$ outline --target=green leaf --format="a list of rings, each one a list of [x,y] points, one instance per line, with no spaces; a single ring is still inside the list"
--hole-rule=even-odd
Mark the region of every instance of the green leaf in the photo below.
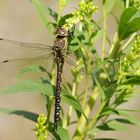
[[[63,26],[66,22],[67,19],[73,17],[74,15],[70,13],[71,14],[67,14],[60,19],[58,23],[58,26]]]
[[[119,118],[114,120],[120,123],[129,124],[134,125],[136,124],[128,119],[123,118]]]
[[[107,98],[105,99],[108,103],[109,102],[111,98],[114,94],[116,90],[117,86],[116,83],[113,83],[113,80],[109,85],[104,87],[105,97]],[[110,64],[111,64],[111,63],[110,62]],[[113,71],[113,70],[112,69],[112,71]]]
[[[80,48],[80,46],[78,42],[79,42],[78,38],[76,36],[71,42],[71,43],[68,49],[69,52],[74,52]]]
[[[22,69],[21,70],[18,75],[19,76],[23,74],[29,73],[32,72],[38,72],[36,73],[46,72],[46,71],[42,66],[36,65],[28,65],[26,66]]]
[[[102,97],[103,101],[105,101],[105,97],[106,99],[105,94],[105,93],[101,85],[100,84],[100,83],[96,76],[95,72],[92,72],[92,76],[95,81],[97,85],[97,87],[98,87]]]
[[[112,115],[119,115],[119,112],[115,109],[107,107],[105,107],[101,113],[98,118],[98,120],[103,117],[105,116]]]
[[[132,21],[127,24],[122,34],[121,35],[121,40],[124,39],[125,39],[133,33],[139,31],[140,29],[140,17],[138,18],[136,18],[132,20]]]
[[[128,112],[131,112],[140,113],[140,110],[128,109],[122,109]]]
[[[131,122],[136,125],[140,127],[140,121],[135,118],[132,116],[131,117],[130,112],[132,111],[123,109],[119,109],[117,110],[119,114],[120,115],[124,117]]]
[[[5,114],[12,115],[17,115],[30,120],[36,122],[38,117],[39,117],[39,114],[38,114],[31,112],[23,110],[7,109],[5,108],[0,108],[0,112]]]
[[[31,0],[31,1],[34,5],[38,12],[43,22],[47,28],[52,34],[54,30],[53,23],[52,25],[47,16],[47,14],[48,14],[54,17],[55,21],[56,20],[58,16],[57,13],[47,6],[46,6],[43,4],[38,0]]]
[[[101,130],[95,127],[92,128],[88,131],[87,136],[91,137],[92,138],[93,136],[93,139],[98,132],[99,132],[100,134]],[[109,138],[105,138],[105,135],[104,138],[96,138],[93,140],[119,140],[117,139]]]
[[[48,96],[53,96],[53,87],[49,84],[45,84],[39,81],[25,80],[21,80],[23,81],[20,81],[13,85],[8,87],[8,88],[2,90],[3,93],[8,94],[22,92],[34,93],[38,93],[41,94],[41,93]]]
[[[126,80],[121,84],[128,85],[140,85],[140,76],[139,75],[135,75],[133,76],[127,76],[127,80]]]
[[[54,136],[56,140],[61,140],[60,136],[58,135],[56,131],[54,131],[54,123],[50,122],[49,121],[48,129],[50,133]],[[58,125],[58,127],[59,127],[59,126]]]
[[[139,28],[139,27],[138,24],[139,25],[138,21],[140,20],[136,19],[136,20],[134,19],[130,22],[129,22],[133,17],[136,13],[137,12],[137,8],[133,7],[129,8],[127,8],[122,14],[120,18],[119,31],[119,39],[122,40],[126,38],[132,33],[136,32]],[[137,24],[137,27],[133,27],[136,25]],[[130,28],[132,29],[129,29]]]
[[[62,99],[62,100],[70,105],[76,110],[83,114],[87,121],[88,121],[88,120],[82,109],[82,107],[77,99],[76,99],[71,95],[66,92],[67,91],[62,90],[62,96],[63,94]]]
[[[128,130],[128,127],[123,124],[119,122],[118,122],[114,119],[115,120],[111,120],[99,126],[97,126],[98,129],[106,131],[121,131],[124,130],[122,131],[126,130],[124,131]]]
[[[60,126],[58,126],[57,133],[61,139],[62,140],[70,140],[70,136],[69,135],[68,130],[65,129]]]
[[[54,136],[56,140],[70,140],[70,136],[69,135],[68,130],[67,130],[63,128],[61,127],[63,126],[58,125],[57,131],[54,131],[54,123],[50,122],[49,121],[49,125],[48,129],[50,133]]]
[[[106,0],[105,3],[105,8],[106,14],[109,14],[111,12],[117,1],[118,0]]]
[[[140,10],[138,10],[131,19],[130,21],[131,21],[136,18],[140,17]]]
[[[91,42],[94,44],[101,39],[103,32],[103,30],[98,30],[94,32],[91,34],[89,41],[90,39],[90,43]]]
[[[72,106],[74,106],[72,107],[82,113],[82,109],[80,104],[73,96],[69,95],[63,94],[63,91],[62,93],[63,97],[62,95],[62,100]]]

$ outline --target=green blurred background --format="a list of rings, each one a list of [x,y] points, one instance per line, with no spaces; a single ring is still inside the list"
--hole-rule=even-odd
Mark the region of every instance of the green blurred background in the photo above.
[[[47,30],[43,24],[37,12],[31,3],[27,0],[0,0],[0,37],[2,37],[14,40],[28,42],[34,42],[41,43],[52,44],[52,39],[49,34]],[[33,130],[35,128],[35,124],[30,121],[14,115],[5,115],[0,112],[0,140],[35,140],[35,134]],[[44,100],[41,96],[34,94],[26,94],[20,93],[22,94],[4,95],[0,95],[0,108],[13,108],[17,109],[26,110],[38,113],[46,113]],[[6,68],[6,72],[0,65],[0,88],[6,87],[10,85],[15,82],[16,73],[19,69],[18,65],[14,65]],[[110,137],[112,136],[122,140],[139,140],[140,134],[140,128],[132,126],[130,126],[129,131],[125,132],[108,133],[106,132],[98,134],[103,137],[108,135]],[[129,102],[130,103],[126,103],[122,106],[130,109],[140,109],[140,102],[138,96]],[[110,19],[109,24],[109,35],[111,38],[116,28],[115,22]],[[44,2],[52,8],[56,10],[57,8],[57,0],[48,1],[50,0],[44,0]],[[66,8],[64,12],[69,12],[74,10],[75,4],[79,0],[75,0],[72,5]],[[95,2],[99,7],[99,12],[95,17],[97,20],[99,16],[102,16],[101,11],[101,5],[100,7],[102,1],[96,1]],[[140,113],[134,114],[135,117],[140,120]],[[140,92],[137,87],[134,92]],[[118,9],[116,7],[116,13],[119,15]],[[97,47],[100,48],[100,42]],[[0,55],[4,55],[1,52],[0,52]]]

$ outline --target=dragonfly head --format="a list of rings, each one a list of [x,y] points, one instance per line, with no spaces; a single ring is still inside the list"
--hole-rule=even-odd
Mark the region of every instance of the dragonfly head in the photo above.
[[[68,31],[63,27],[59,27],[61,26],[57,27],[55,33],[54,34],[58,37],[67,37],[68,35]]]

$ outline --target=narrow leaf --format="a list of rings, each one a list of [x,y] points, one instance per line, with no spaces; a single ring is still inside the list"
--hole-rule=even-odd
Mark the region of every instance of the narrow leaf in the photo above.
[[[93,78],[95,81],[98,87],[102,97],[103,101],[104,101],[106,97],[105,98],[105,93],[101,85],[100,84],[99,80],[97,78],[95,73],[93,72],[92,74]]]
[[[42,94],[50,96],[53,96],[53,87],[49,84],[45,84],[38,81],[34,82],[36,81],[28,80],[24,80],[20,81],[17,83],[7,88],[2,90],[1,92],[7,94],[17,93],[21,92],[36,93]]]
[[[5,108],[0,108],[0,112],[6,114],[13,115],[17,115],[23,117],[32,121],[36,122],[38,117],[39,117],[39,114],[38,114],[31,112],[23,110],[7,109]]]
[[[114,120],[116,120],[116,121],[121,123],[134,125],[136,124],[128,119],[123,118],[119,118]]]
[[[124,117],[134,124],[140,127],[140,121],[135,118],[132,116],[130,114],[131,111],[122,109],[119,109],[117,110],[119,114],[120,115]]]
[[[60,126],[58,126],[57,133],[61,139],[62,140],[70,140],[70,136],[69,135],[68,130],[65,129]]]
[[[135,75],[133,76],[127,76],[127,80],[124,81],[123,84],[136,85],[140,85],[140,76],[139,75]]]
[[[62,98],[63,101],[73,106],[73,108],[77,110],[82,113],[82,109],[80,104],[74,97],[67,95],[63,95]]]
[[[67,93],[64,91],[62,91],[62,96],[63,94],[62,99],[62,100],[70,105],[76,110],[83,114],[87,121],[88,121],[88,120],[82,109],[82,107],[77,99],[76,99],[71,95]]]
[[[126,130],[124,131],[128,130],[128,127],[121,123],[116,121],[117,120],[110,120],[112,121],[108,121],[108,122],[103,124],[99,126],[97,126],[98,129],[106,131],[121,131],[124,130],[122,131]]]
[[[19,76],[23,74],[29,73],[32,72],[38,72],[36,73],[46,72],[46,71],[42,66],[36,65],[28,65],[26,66],[22,69],[21,70],[18,75]]]
[[[102,117],[110,115],[119,115],[119,112],[115,109],[107,107],[106,107],[99,116],[98,119],[100,119]]]

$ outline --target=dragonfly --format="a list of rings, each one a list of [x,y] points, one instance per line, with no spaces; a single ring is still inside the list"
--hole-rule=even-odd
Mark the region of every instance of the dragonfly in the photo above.
[[[60,106],[61,96],[61,92],[62,86],[61,88],[62,82],[62,76],[63,68],[66,56],[68,55],[68,39],[73,36],[74,32],[74,28],[70,33],[70,31],[65,29],[65,28],[61,26],[57,26],[59,27],[56,27],[54,43],[53,42],[53,46],[45,45],[47,44],[33,43],[29,43],[19,42],[3,38],[0,38],[0,43],[3,42],[11,44],[16,45],[20,48],[23,48],[28,51],[30,49],[34,51],[37,51],[38,56],[32,57],[33,56],[26,58],[22,58],[16,59],[18,58],[12,59],[5,59],[0,62],[3,63],[8,63],[17,60],[32,60],[30,61],[39,60],[45,60],[53,56],[54,61],[56,64],[56,87],[55,94],[55,98],[54,121],[54,129],[57,130],[60,113]]]

